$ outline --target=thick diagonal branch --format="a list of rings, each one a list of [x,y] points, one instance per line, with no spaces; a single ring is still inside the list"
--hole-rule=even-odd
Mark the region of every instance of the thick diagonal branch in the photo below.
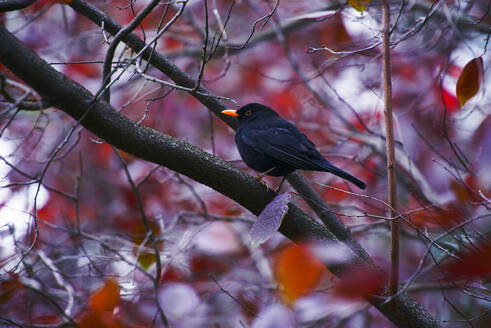
[[[0,25],[0,61],[15,74],[22,79],[52,104],[80,122],[84,127],[109,143],[121,149],[145,160],[160,164],[208,186],[234,200],[255,214],[259,214],[264,207],[276,194],[272,191],[267,189],[252,177],[232,167],[226,162],[184,141],[137,124],[127,119],[108,104],[102,101],[96,102],[94,96],[80,85],[54,69]],[[391,307],[383,303],[381,298],[372,298],[368,300],[390,320],[399,327],[439,327],[427,311],[406,293],[403,293],[391,302]],[[327,241],[335,243],[341,243],[325,227],[317,223],[295,206],[290,205],[279,231],[294,241],[309,240]],[[372,265],[371,260],[353,252],[351,262],[327,266],[333,273],[341,277],[344,270],[356,268],[361,265]],[[214,99],[212,94],[205,99]]]

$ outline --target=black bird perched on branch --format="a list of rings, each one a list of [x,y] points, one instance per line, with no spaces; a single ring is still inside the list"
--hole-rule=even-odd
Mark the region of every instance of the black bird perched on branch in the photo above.
[[[365,189],[366,184],[360,180],[330,163],[317,151],[313,143],[291,123],[279,116],[273,109],[261,104],[253,103],[244,106],[237,110],[225,110],[221,112],[226,115],[237,117],[239,121],[239,126],[235,138],[236,145],[243,160],[250,168],[271,176],[285,176],[297,169],[330,172],[354,184],[361,189]]]

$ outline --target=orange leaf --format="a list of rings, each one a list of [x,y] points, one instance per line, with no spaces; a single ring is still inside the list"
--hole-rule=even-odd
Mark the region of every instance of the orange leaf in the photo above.
[[[113,312],[114,308],[119,305],[120,299],[120,289],[118,284],[114,279],[109,279],[102,288],[93,294],[92,295],[89,302],[89,305],[92,310],[97,313],[106,312]]]
[[[477,57],[468,62],[465,66],[461,74],[458,79],[456,87],[456,93],[461,106],[462,106],[471,98],[477,93],[481,84],[483,72],[483,62],[482,57]]]
[[[307,252],[305,248],[294,244],[292,244],[281,252],[275,264],[274,269],[277,282],[282,286],[287,302],[291,303],[301,296],[309,292],[317,286],[323,274],[327,272],[324,266]]]
[[[348,4],[353,8],[358,11],[358,12],[363,13],[367,6],[370,4],[371,0],[348,0]]]

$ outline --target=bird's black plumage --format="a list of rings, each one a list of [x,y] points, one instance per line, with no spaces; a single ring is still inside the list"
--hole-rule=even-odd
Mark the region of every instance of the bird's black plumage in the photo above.
[[[265,172],[272,176],[285,176],[297,169],[330,172],[354,184],[362,189],[366,187],[365,183],[346,172],[334,166],[319,153],[312,142],[291,123],[279,116],[273,109],[261,104],[253,103],[241,107],[238,111],[231,110],[223,111],[224,114],[235,116],[239,119],[239,126],[235,138],[236,145],[243,160],[249,167],[259,172]]]

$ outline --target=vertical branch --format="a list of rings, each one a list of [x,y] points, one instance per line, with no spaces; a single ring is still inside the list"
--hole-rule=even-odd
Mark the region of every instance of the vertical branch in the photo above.
[[[388,202],[390,205],[390,218],[392,218],[390,225],[391,231],[391,251],[390,253],[391,261],[389,283],[389,294],[392,295],[396,293],[398,288],[399,258],[399,229],[398,222],[395,218],[397,215],[397,201],[396,178],[394,139],[392,111],[392,93],[391,74],[390,51],[390,8],[387,0],[382,0],[381,6],[382,10],[382,28],[383,32],[382,39],[382,66],[383,78],[384,100],[384,109],[386,136],[387,167],[388,183]]]

